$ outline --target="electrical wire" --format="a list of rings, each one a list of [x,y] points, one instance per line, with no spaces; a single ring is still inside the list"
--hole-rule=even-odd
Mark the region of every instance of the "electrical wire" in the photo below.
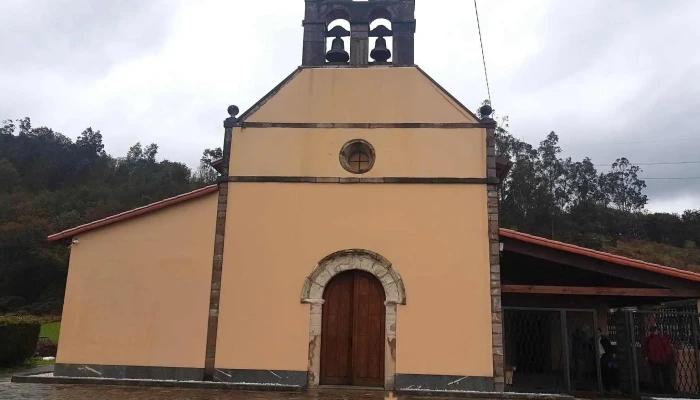
[[[638,179],[645,180],[695,180],[700,179],[700,177],[641,177]]]
[[[576,146],[589,146],[612,145],[622,145],[635,144],[656,143],[673,142],[692,141],[696,141],[700,140],[700,137],[691,137],[689,138],[683,138],[669,139],[657,140],[641,141],[619,142],[611,142],[589,143],[584,143],[576,144]]]
[[[700,164],[700,161],[680,161],[676,162],[647,162],[637,163],[631,162],[631,164],[639,166],[643,166],[666,165],[679,165],[696,164]],[[594,164],[595,167],[609,167],[613,164],[612,162],[608,164]]]
[[[484,48],[482,34],[481,30],[477,4],[477,0],[474,0],[475,11],[476,15],[478,29],[481,48],[482,55],[482,59],[484,68],[486,83],[489,102],[493,105],[491,98],[490,87],[486,65]]]

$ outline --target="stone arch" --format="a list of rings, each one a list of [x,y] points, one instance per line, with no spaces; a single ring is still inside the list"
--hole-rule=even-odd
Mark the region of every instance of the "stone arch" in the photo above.
[[[309,351],[308,356],[308,387],[317,388],[320,382],[321,335],[322,331],[323,296],[326,285],[337,275],[343,272],[351,270],[360,270],[368,272],[376,277],[381,283],[384,289],[386,301],[385,336],[385,389],[390,390],[394,389],[394,379],[396,372],[396,312],[398,304],[406,305],[406,297],[405,288],[401,276],[387,259],[376,253],[365,250],[343,250],[327,256],[318,263],[304,282],[301,295],[301,302],[310,305]]]
[[[385,19],[391,21],[392,23],[396,20],[396,16],[394,12],[390,9],[385,7],[376,7],[369,12],[367,16],[367,20],[371,23],[373,21],[377,19]]]
[[[347,7],[340,5],[332,5],[334,6],[323,15],[322,19],[324,19],[327,25],[334,21],[334,20],[341,19],[349,21],[351,20],[350,13]]]
[[[302,290],[301,299],[302,303],[313,303],[323,299],[323,291],[330,280],[341,272],[354,269],[366,271],[372,274],[380,280],[384,288],[387,302],[406,305],[406,297],[404,285],[401,276],[387,259],[376,253],[365,250],[344,250],[332,254],[321,260],[314,268],[306,280]]]

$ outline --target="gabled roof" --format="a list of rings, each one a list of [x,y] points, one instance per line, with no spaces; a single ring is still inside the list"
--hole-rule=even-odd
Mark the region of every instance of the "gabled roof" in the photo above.
[[[360,68],[334,66],[330,67],[299,67],[270,92],[239,117],[239,123],[245,126],[246,122],[255,123],[424,123],[480,123],[478,117],[418,67],[398,67],[376,66]]]
[[[700,282],[700,274],[693,272],[647,262],[613,254],[590,249],[558,241],[519,232],[514,230],[499,228],[499,236],[563,251],[617,264],[644,270],[683,279]]]
[[[502,237],[542,246],[604,261],[657,273],[700,283],[700,274],[692,272],[612,254],[523,233],[508,229],[500,228],[499,232]],[[128,211],[109,217],[60,232],[49,236],[48,240],[52,242],[71,238],[75,235],[136,217],[216,192],[218,189],[218,185],[211,185],[200,189]]]
[[[180,203],[197,198],[216,192],[218,189],[218,185],[211,185],[203,188],[141,207],[86,224],[82,225],[48,236],[48,240],[52,242],[70,238],[78,234],[99,228],[155,211]]]

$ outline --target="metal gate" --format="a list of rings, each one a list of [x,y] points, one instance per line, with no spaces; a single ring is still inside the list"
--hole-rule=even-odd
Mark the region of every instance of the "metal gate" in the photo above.
[[[619,387],[622,392],[633,396],[650,395],[700,397],[700,370],[699,333],[699,314],[695,312],[681,312],[664,310],[644,311],[621,310],[611,315],[609,319],[610,338],[615,345],[615,355],[619,381]]]
[[[576,391],[585,392],[603,392],[599,346],[600,340],[596,310],[503,307],[504,361],[506,372],[506,390],[518,392],[569,393]]]

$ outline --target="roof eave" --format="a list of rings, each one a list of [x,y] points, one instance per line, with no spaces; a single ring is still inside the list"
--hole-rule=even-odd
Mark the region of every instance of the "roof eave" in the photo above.
[[[644,261],[586,248],[570,244],[536,236],[504,228],[499,228],[499,234],[504,237],[529,243],[553,249],[580,255],[611,263],[640,269],[690,281],[700,282],[700,274],[667,266],[651,263]]]

